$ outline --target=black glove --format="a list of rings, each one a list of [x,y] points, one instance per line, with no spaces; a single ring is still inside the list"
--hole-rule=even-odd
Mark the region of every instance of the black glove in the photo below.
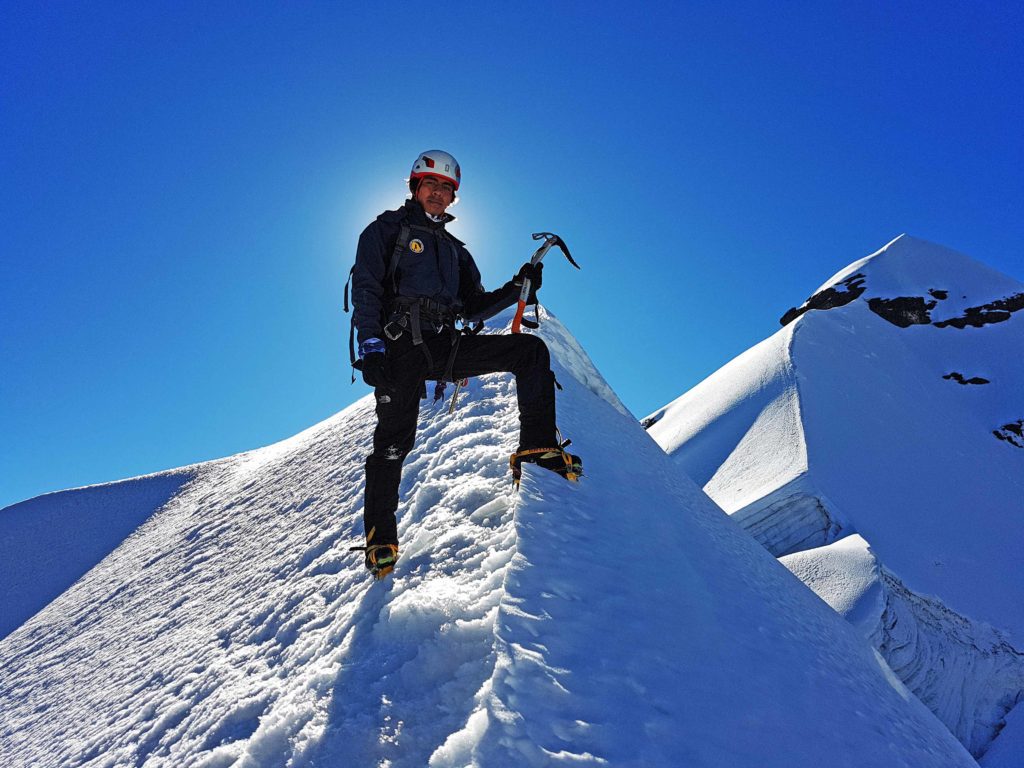
[[[536,295],[542,284],[542,278],[543,262],[540,262],[535,265],[529,262],[523,264],[513,281],[515,286],[522,287],[524,279],[529,279],[531,284],[530,293],[526,303],[529,304],[534,304],[538,301]]]
[[[394,389],[394,384],[391,378],[386,371],[386,363],[385,354],[381,352],[371,352],[363,356],[361,370],[363,379],[366,384],[372,387],[377,388]]]

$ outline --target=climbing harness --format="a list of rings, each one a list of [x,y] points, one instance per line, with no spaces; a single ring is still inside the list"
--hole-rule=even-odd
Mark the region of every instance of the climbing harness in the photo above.
[[[389,260],[384,284],[391,298],[388,307],[388,320],[383,329],[384,334],[390,341],[396,341],[407,331],[414,347],[418,347],[425,356],[429,370],[435,370],[434,360],[423,338],[424,331],[428,329],[437,336],[447,330],[450,341],[450,349],[441,379],[437,380],[434,389],[434,402],[442,399],[448,383],[454,380],[453,371],[461,336],[465,334],[477,335],[483,328],[482,322],[472,326],[456,327],[458,319],[448,306],[426,298],[403,297],[398,295],[397,272],[403,255],[416,240],[411,236],[436,237],[451,243],[451,237],[446,231],[419,225],[414,225],[403,221]],[[356,357],[354,315],[350,323],[349,340],[350,361],[353,371],[351,382],[355,382],[355,370],[361,370],[362,361]],[[350,312],[349,289],[355,269],[353,265],[344,288],[344,312]]]

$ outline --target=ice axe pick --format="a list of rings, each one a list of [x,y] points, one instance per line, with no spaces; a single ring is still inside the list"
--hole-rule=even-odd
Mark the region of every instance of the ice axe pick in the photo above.
[[[579,265],[573,259],[566,244],[558,235],[548,232],[532,233],[533,240],[545,240],[535,252],[530,261],[531,265],[536,265],[541,262],[548,250],[553,246],[558,246],[562,251],[571,265],[579,269]],[[520,333],[522,324],[530,328],[537,328],[538,324],[523,318],[531,288],[531,282],[530,278],[524,278],[511,330],[512,333]]]

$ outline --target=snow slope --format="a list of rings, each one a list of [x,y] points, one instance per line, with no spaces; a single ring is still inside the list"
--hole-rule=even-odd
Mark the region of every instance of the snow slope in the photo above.
[[[549,316],[539,332],[550,341],[558,379],[560,424],[584,458],[587,477],[577,486],[529,466],[518,495],[510,487],[506,458],[517,440],[514,386],[507,375],[475,379],[455,416],[425,403],[417,446],[408,460],[401,490],[402,558],[392,579],[375,585],[346,547],[359,540],[362,460],[370,445],[371,397],[288,441],[208,466],[69,590],[0,642],[0,765],[116,766],[538,766],[972,766],[975,762],[940,723],[899,683],[857,631],[806,588],[686,479],[622,406],[567,331]]]
[[[44,495],[6,508],[0,513],[0,637],[4,637],[44,607],[99,562],[119,543],[195,477],[199,467],[187,467],[119,482]]]
[[[1024,513],[1024,445],[1017,432],[1024,413],[1024,285],[963,255],[924,241],[902,236],[875,254],[837,273],[802,306],[787,313],[785,327],[646,420],[650,433],[718,503],[777,556],[825,546],[816,559],[831,578],[808,579],[821,595],[840,610],[836,594],[858,602],[864,571],[842,546],[826,546],[849,533],[859,532],[885,578],[874,577],[871,627],[870,636],[891,664],[975,754],[982,754],[1002,726],[1002,717],[1023,696],[1024,574],[1020,567],[1019,521]],[[916,659],[895,638],[905,629],[915,635]],[[902,607],[900,629],[886,628],[895,604]],[[962,638],[989,638],[1006,653],[989,654],[990,642]]]
[[[882,565],[861,536],[854,534],[831,545],[783,557],[781,562],[850,622],[877,648],[900,679],[971,749],[982,753],[998,732],[997,745],[1003,740],[1002,730],[1007,711],[1013,708],[1024,689],[1024,665],[1005,633],[983,623],[971,622],[955,615],[936,599],[918,595],[907,588],[896,575]],[[1015,748],[1018,761],[1024,753]]]

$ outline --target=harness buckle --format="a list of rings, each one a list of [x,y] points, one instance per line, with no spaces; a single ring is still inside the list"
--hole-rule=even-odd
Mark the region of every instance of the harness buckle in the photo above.
[[[403,315],[390,322],[384,327],[384,334],[392,341],[396,341],[402,336],[408,325],[408,315]]]

